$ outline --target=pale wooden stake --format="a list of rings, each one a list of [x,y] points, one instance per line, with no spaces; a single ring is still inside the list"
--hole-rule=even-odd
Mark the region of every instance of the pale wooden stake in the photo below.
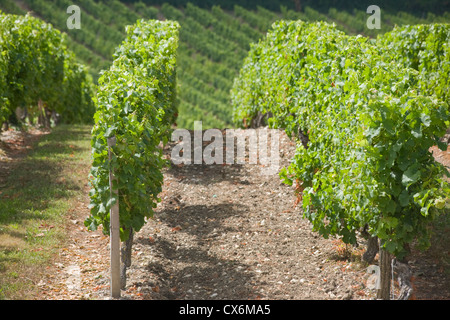
[[[118,193],[117,189],[114,193],[117,200],[115,204],[111,207],[110,214],[110,256],[111,260],[110,264],[111,274],[111,298],[120,298],[121,293],[120,284],[120,233],[119,210],[119,206]],[[116,138],[112,137],[108,139],[108,153],[109,161],[111,161],[111,147],[116,145]],[[113,193],[113,183],[114,175],[113,170],[110,170],[109,179],[111,198]]]

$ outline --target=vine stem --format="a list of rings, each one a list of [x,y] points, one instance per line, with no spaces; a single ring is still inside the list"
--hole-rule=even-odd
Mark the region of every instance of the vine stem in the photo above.
[[[391,275],[391,262],[392,258],[390,253],[384,248],[380,247],[380,264],[379,262],[380,270],[380,288],[377,293],[377,299],[385,300],[389,300],[390,298]]]

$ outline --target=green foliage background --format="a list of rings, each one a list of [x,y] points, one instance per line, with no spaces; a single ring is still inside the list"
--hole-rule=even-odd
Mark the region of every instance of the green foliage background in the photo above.
[[[450,14],[446,1],[382,1],[377,4],[381,7],[381,30],[370,30],[365,26],[368,15],[365,11],[368,5],[363,1],[301,1],[301,11],[296,11],[295,1],[189,1],[158,1],[78,0],[74,1],[66,0],[0,0],[0,8],[8,12],[23,14],[29,11],[34,15],[52,24],[58,29],[67,34],[68,46],[82,63],[89,66],[91,75],[96,82],[100,75],[100,71],[108,69],[112,62],[114,50],[126,38],[125,25],[132,25],[139,19],[170,19],[179,21],[181,26],[178,63],[179,107],[178,127],[193,129],[194,120],[202,120],[204,128],[216,127],[221,128],[233,126],[229,92],[246,56],[252,42],[256,42],[263,37],[273,22],[282,19],[294,20],[301,19],[308,22],[321,20],[336,24],[338,29],[352,35],[361,34],[375,38],[379,34],[392,30],[395,24],[399,25],[444,22],[450,22]],[[68,5],[79,5],[82,11],[81,30],[68,30],[66,24],[68,16],[66,12]]]

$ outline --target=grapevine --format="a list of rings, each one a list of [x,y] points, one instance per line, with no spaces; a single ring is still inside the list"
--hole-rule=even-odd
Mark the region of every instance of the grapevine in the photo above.
[[[441,212],[442,204],[448,198],[449,186],[442,177],[449,172],[435,161],[428,148],[437,144],[442,150],[447,147],[437,139],[444,135],[449,119],[449,107],[444,94],[431,95],[430,88],[423,85],[424,77],[415,69],[406,67],[405,62],[395,60],[389,50],[362,36],[349,36],[326,23],[307,23],[300,21],[282,21],[275,23],[265,39],[253,45],[232,90],[233,112],[235,122],[239,125],[247,123],[259,112],[273,114],[268,123],[273,127],[282,128],[293,138],[307,132],[307,148],[299,141],[296,154],[290,166],[282,171],[281,176],[286,183],[292,184],[297,180],[305,217],[311,221],[315,230],[325,237],[338,234],[345,243],[355,243],[357,232],[367,225],[370,236],[377,236],[381,241],[382,247],[400,258],[405,257],[407,245],[415,239],[425,248],[429,243],[428,223]],[[449,30],[448,25],[436,26],[436,30]],[[435,80],[439,83],[444,77]]]
[[[94,116],[95,123],[92,132],[92,147],[93,161],[91,171],[91,213],[84,223],[93,231],[103,224],[103,232],[109,235],[109,209],[119,199],[120,225],[121,241],[126,241],[130,235],[130,230],[139,231],[149,217],[153,216],[153,210],[159,201],[158,195],[161,191],[163,179],[162,169],[166,164],[159,146],[161,142],[166,143],[170,137],[171,125],[175,120],[177,111],[176,98],[176,52],[178,40],[178,23],[170,21],[149,21],[139,20],[135,25],[127,27],[127,36],[121,46],[117,48],[111,68],[103,73],[99,80],[98,92],[95,101],[97,111]],[[110,195],[109,184],[109,169],[113,170],[116,178],[113,189],[118,190],[118,199]],[[111,161],[108,161],[108,153],[107,138],[115,136],[117,143],[113,148]]]

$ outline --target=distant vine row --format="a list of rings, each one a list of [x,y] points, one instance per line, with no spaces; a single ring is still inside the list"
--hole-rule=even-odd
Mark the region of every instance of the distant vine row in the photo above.
[[[77,62],[73,53],[67,49],[65,36],[49,24],[28,15],[23,16],[0,13],[0,124],[7,120],[18,107],[26,109],[29,115],[42,115],[48,120],[49,116],[53,111],[60,114],[60,121],[69,122],[89,122],[94,112],[92,97],[94,88],[92,80],[86,68]]]

